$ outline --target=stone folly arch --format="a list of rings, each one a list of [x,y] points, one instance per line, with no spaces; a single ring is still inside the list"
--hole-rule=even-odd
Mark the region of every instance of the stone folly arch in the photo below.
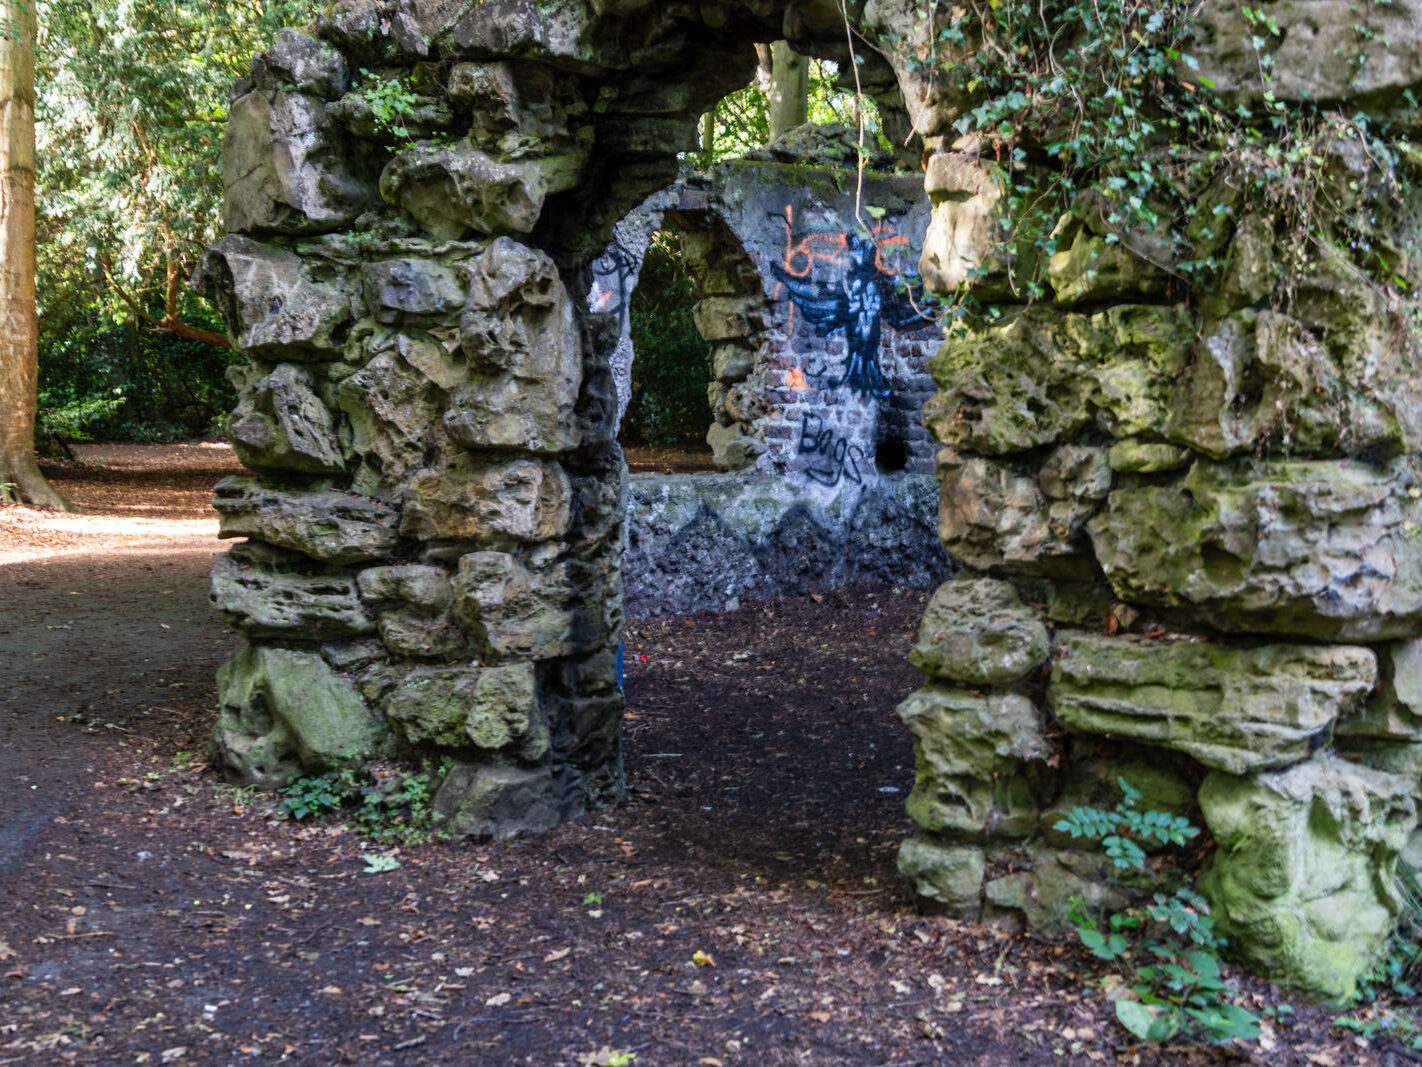
[[[929,212],[920,177],[870,172],[862,180],[863,225],[877,244],[872,270],[857,281],[880,290],[880,338],[869,350],[882,388],[873,391],[843,383],[855,357],[841,321],[829,332],[807,318],[796,299],[832,313],[852,279],[851,237],[857,233],[853,132],[841,126],[803,127],[793,139],[678,182],[619,223],[609,249],[597,260],[590,306],[619,312],[622,330],[609,361],[623,397],[635,358],[627,309],[651,235],[660,230],[678,242],[695,289],[692,314],[712,353],[708,411],[716,418],[706,437],[724,474],[631,474],[626,549],[622,558],[623,593],[629,612],[639,615],[722,609],[743,599],[798,594],[873,579],[930,590],[954,572],[938,540],[933,448],[919,415],[936,388],[926,366],[944,335],[916,277]]]
[[[623,492],[606,324],[580,298],[616,220],[675,177],[675,150],[694,144],[698,114],[752,76],[751,42],[784,38],[831,56],[845,39],[837,5],[824,3],[469,0],[343,0],[308,35],[284,30],[237,89],[224,153],[227,237],[208,254],[198,279],[252,363],[241,371],[231,436],[257,478],[224,481],[216,497],[225,536],[245,537],[214,570],[213,600],[249,643],[221,673],[216,753],[233,774],[264,784],[405,747],[455,758],[436,802],[455,832],[478,836],[541,830],[619,794],[617,651]],[[1053,828],[1072,803],[1111,804],[1115,777],[1127,776],[1156,808],[1198,804],[1217,846],[1203,885],[1225,930],[1257,967],[1316,994],[1341,998],[1379,950],[1399,907],[1391,876],[1414,824],[1422,760],[1422,566],[1418,347],[1409,322],[1347,258],[1324,259],[1282,312],[1258,267],[1277,251],[1272,218],[1243,217],[1217,245],[1229,264],[1216,294],[1187,307],[1148,261],[1114,246],[1088,216],[1065,224],[1044,300],[1017,308],[1004,285],[1005,322],[945,345],[932,366],[941,390],[926,417],[940,444],[940,536],[969,574],[935,593],[912,658],[931,680],[898,711],[917,738],[918,770],[908,809],[922,830],[902,849],[899,866],[925,906],[1060,928],[1071,893],[1109,900],[1097,858]],[[944,293],[984,266],[988,288],[1011,265],[993,238],[1000,188],[952,124],[964,109],[924,63],[954,63],[907,0],[867,0],[861,17],[888,38],[904,104],[923,141],[933,217],[921,270]],[[1405,3],[1358,13],[1390,39],[1389,60],[1359,73],[1331,51],[1314,56],[1300,34],[1281,43],[1273,92],[1281,99],[1369,103],[1383,118],[1418,80],[1417,14]],[[1219,0],[1201,11],[1203,72],[1228,95],[1251,96],[1249,28],[1236,5]],[[418,94],[395,124],[352,81],[360,69]],[[1339,137],[1328,164],[1366,188],[1379,167]],[[1280,0],[1279,23],[1316,25],[1322,5]]]

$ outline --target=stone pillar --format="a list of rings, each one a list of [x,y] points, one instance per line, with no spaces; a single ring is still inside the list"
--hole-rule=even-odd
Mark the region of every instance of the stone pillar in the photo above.
[[[1052,830],[1071,806],[1113,807],[1118,775],[1144,793],[1141,809],[1198,810],[1216,845],[1202,886],[1232,947],[1269,976],[1324,998],[1343,999],[1381,951],[1400,906],[1391,881],[1416,817],[1422,735],[1413,716],[1415,636],[1422,630],[1422,470],[1422,342],[1392,270],[1416,273],[1408,256],[1360,257],[1347,225],[1397,249],[1417,238],[1404,164],[1367,150],[1345,121],[1319,124],[1319,196],[1350,221],[1320,228],[1301,263],[1285,205],[1232,201],[1220,222],[1192,220],[1189,253],[1219,259],[1217,276],[1188,288],[1159,235],[1108,227],[1090,197],[1079,198],[1054,229],[1055,251],[1002,245],[1003,172],[990,150],[952,128],[972,101],[955,95],[951,79],[929,79],[909,34],[898,62],[904,98],[927,143],[926,186],[935,207],[921,272],[941,292],[972,290],[991,311],[944,345],[931,367],[940,388],[924,415],[941,451],[940,539],[970,574],[934,595],[914,655],[930,682],[898,711],[918,738],[918,773],[908,811],[922,829],[900,852],[900,867],[923,904],[958,915],[1009,919],[1060,930],[1073,892],[1106,902],[1096,855]],[[1223,5],[1205,5],[1201,79],[1258,107],[1261,89],[1239,70],[1247,28]],[[1294,101],[1344,99],[1354,93],[1333,55],[1320,62],[1282,49],[1271,90]],[[882,29],[905,15],[899,0],[876,0],[865,9]],[[1218,188],[1242,188],[1246,176],[1224,174]]]
[[[197,284],[219,307],[251,363],[235,372],[240,398],[230,436],[255,478],[228,478],[217,489],[222,536],[247,538],[220,560],[213,574],[213,603],[250,643],[220,674],[220,717],[213,744],[216,759],[232,778],[265,786],[396,752],[451,759],[435,802],[451,831],[477,837],[547,829],[622,790],[617,728],[623,706],[617,674],[623,461],[612,439],[615,411],[607,368],[591,351],[580,312],[551,256],[527,243],[546,199],[575,182],[586,155],[567,123],[583,105],[545,71],[495,63],[457,63],[441,85],[424,85],[418,64],[389,74],[418,94],[400,129],[372,113],[367,92],[351,85],[351,63],[329,42],[285,29],[237,92],[224,150],[227,237],[207,253]],[[338,14],[324,35],[351,48],[352,36]],[[398,53],[400,40],[364,37]]]

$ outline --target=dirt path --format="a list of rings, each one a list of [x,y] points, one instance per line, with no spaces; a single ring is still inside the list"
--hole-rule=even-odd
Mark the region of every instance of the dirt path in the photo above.
[[[1387,1056],[1328,1029],[1329,1013],[1302,1009],[1292,1026],[1270,1026],[1267,1049],[1143,1051],[1130,1041],[1085,979],[1097,972],[1074,952],[970,924],[919,918],[907,908],[893,864],[912,775],[912,747],[891,709],[919,680],[903,659],[924,596],[881,588],[750,604],[728,615],[634,621],[629,627],[625,750],[632,799],[536,840],[471,849],[442,843],[372,848],[343,823],[295,823],[275,816],[271,800],[226,790],[203,764],[216,667],[237,643],[206,607],[206,575],[218,546],[198,529],[159,535],[121,522],[93,528],[0,508],[0,551],[29,561],[0,564],[0,648],[10,681],[0,699],[0,1064],[286,1062],[308,1064],[887,1064],[1206,1061],[1255,1057],[1262,1063],[1385,1063]],[[153,456],[117,454],[102,472],[55,470],[60,485],[101,517],[203,523],[201,483],[233,468],[228,452],[194,446]],[[1261,1006],[1278,994],[1249,984]]]

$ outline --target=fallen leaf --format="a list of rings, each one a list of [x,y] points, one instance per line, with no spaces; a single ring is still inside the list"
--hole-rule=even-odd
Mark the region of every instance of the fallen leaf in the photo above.
[[[160,1057],[161,1061],[166,1063],[175,1061],[185,1056],[188,1050],[186,1046],[178,1046],[166,1049],[161,1052]]]
[[[329,985],[318,990],[318,993],[326,995],[342,995],[342,990],[339,986]]]
[[[356,920],[357,924],[368,927],[381,926],[381,921],[371,917],[361,917]]]
[[[830,1013],[826,1012],[808,1012],[808,1017],[817,1022],[824,1024],[830,1021],[832,1017]]]
[[[572,949],[566,947],[552,952],[543,958],[543,963],[550,963],[559,961],[568,956]]]
[[[16,957],[19,954],[5,941],[0,939],[0,960],[3,960]]]
[[[512,995],[506,992],[498,994],[485,1000],[485,1005],[491,1007],[498,1007],[508,1004],[512,999]]]
[[[702,950],[696,950],[693,955],[692,959],[695,964],[700,967],[716,967],[715,958],[709,953]]]

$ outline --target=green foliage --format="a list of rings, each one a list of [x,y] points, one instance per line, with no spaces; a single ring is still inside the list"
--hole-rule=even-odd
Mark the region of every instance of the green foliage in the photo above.
[[[1186,885],[1162,886],[1149,900],[1107,917],[1104,926],[1088,912],[1079,896],[1071,912],[1081,943],[1097,958],[1120,966],[1134,997],[1115,1001],[1117,1021],[1143,1041],[1162,1042],[1181,1036],[1217,1043],[1258,1038],[1259,1018],[1233,1001],[1233,992],[1221,975],[1220,954],[1227,942],[1216,934],[1206,901]],[[1136,810],[1142,795],[1123,780],[1118,780],[1125,797],[1111,812],[1079,806],[1055,824],[1057,831],[1100,841],[1117,871],[1150,873],[1158,883],[1162,877],[1148,870],[1144,845],[1154,842],[1182,845],[1200,832],[1185,819],[1172,813]]]
[[[377,131],[385,132],[401,148],[412,147],[418,138],[412,128],[421,98],[408,79],[394,78],[382,79],[367,69],[360,68],[362,83],[354,92],[370,107]],[[449,147],[445,137],[434,138],[434,143]]]
[[[635,355],[631,371],[631,396],[623,423],[623,439],[657,446],[702,441],[712,419],[706,388],[711,377],[710,347],[698,334],[691,310],[698,296],[675,236],[663,230],[655,235],[647,253],[630,306],[631,329]]]
[[[208,310],[183,285],[204,245],[217,238],[222,196],[219,160],[230,87],[279,27],[306,22],[317,7],[308,0],[241,0],[216,5],[187,0],[47,0],[39,6],[40,31],[37,46],[37,282],[42,425],[62,436],[156,439],[206,431],[233,400],[222,375],[229,357],[224,351],[154,331],[136,321],[138,313],[221,331]]]
[[[1176,278],[1177,297],[1193,287],[1213,287],[1236,223],[1256,211],[1274,223],[1273,282],[1285,301],[1293,283],[1323,258],[1342,255],[1384,284],[1411,291],[1420,279],[1402,277],[1396,265],[1416,260],[1377,219],[1379,203],[1402,207],[1404,158],[1363,116],[1340,117],[1308,104],[1286,104],[1272,94],[1272,48],[1282,32],[1276,18],[1262,9],[1246,7],[1258,73],[1258,106],[1222,99],[1187,50],[1199,5],[1185,0],[1143,4],[1122,0],[999,0],[987,5],[953,5],[930,0],[923,11],[938,51],[934,57],[913,56],[903,40],[890,34],[881,41],[902,60],[929,69],[939,95],[963,103],[956,131],[977,142],[997,165],[1003,197],[1002,238],[1015,254],[1013,302],[1044,296],[1043,268],[1068,231],[1059,224],[1070,215],[1105,229],[1110,240]],[[1339,178],[1339,159],[1359,148],[1372,173],[1365,179]],[[1335,43],[1365,65],[1371,42],[1361,21],[1355,28],[1356,40]],[[955,317],[1001,314],[996,304],[980,309],[969,295]]]
[[[40,349],[39,425],[41,430],[67,440],[105,439],[110,440],[162,441],[214,432],[235,402],[235,394],[225,377],[226,369],[240,358],[235,351],[140,328],[133,320],[114,322],[103,309],[91,305],[88,315],[81,317],[70,334],[52,339]],[[193,323],[215,330],[221,326],[209,311],[191,314]]]
[[[427,766],[419,770],[393,769],[384,765],[371,765],[361,770],[347,769],[297,778],[279,791],[283,798],[278,809],[279,813],[294,820],[317,819],[344,813],[362,839],[375,842],[415,844],[433,837],[433,793],[441,773]]]
[[[1118,784],[1123,793],[1123,800],[1110,813],[1087,807],[1075,807],[1053,827],[1075,838],[1082,837],[1099,840],[1107,856],[1117,869],[1144,871],[1146,853],[1139,842],[1182,845],[1200,832],[1182,816],[1156,811],[1141,812],[1135,809],[1143,794],[1118,777]]]
[[[766,144],[769,139],[768,100],[765,86],[756,81],[718,101],[712,112],[713,128],[712,143],[696,155],[696,165],[707,169],[715,163],[738,158]],[[808,121],[815,124],[837,123],[857,128],[861,109],[864,115],[867,137],[878,139],[882,136],[877,108],[871,99],[856,94],[844,86],[839,65],[830,60],[809,60]]]

